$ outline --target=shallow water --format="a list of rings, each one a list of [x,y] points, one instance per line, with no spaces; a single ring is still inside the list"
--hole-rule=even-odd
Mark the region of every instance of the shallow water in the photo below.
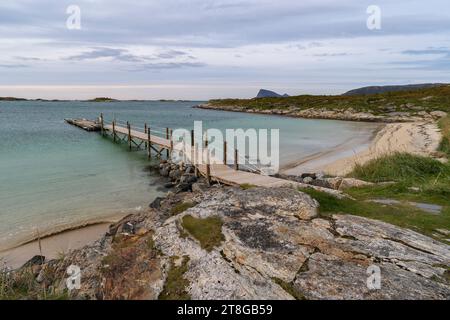
[[[134,125],[142,127],[145,121],[152,126],[191,129],[195,120],[203,120],[205,128],[279,128],[281,140],[280,152],[283,164],[332,148],[354,137],[366,141],[378,126],[374,124],[321,120],[306,120],[281,117],[197,109],[191,108],[194,102],[125,102],[103,103],[75,102],[0,102],[0,249],[9,247],[34,237],[38,229],[41,235],[89,222],[109,220],[112,216],[122,215],[146,207],[154,198],[162,193],[160,178],[146,170],[149,163],[143,153],[127,152],[125,146],[116,145],[97,134],[87,132],[65,124],[63,119],[81,117],[95,119],[102,111],[107,119],[116,118],[124,121],[128,120]]]

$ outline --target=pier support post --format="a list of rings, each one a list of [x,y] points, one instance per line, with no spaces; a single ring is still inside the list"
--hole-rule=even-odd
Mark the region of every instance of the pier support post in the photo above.
[[[100,116],[100,121],[101,131],[101,135],[104,136],[104,124],[103,113],[101,113]]]
[[[129,122],[127,121],[128,137],[128,141],[129,149],[131,152],[132,147],[131,134],[131,126]]]
[[[147,134],[148,132],[148,130],[147,123],[144,123],[144,133]],[[148,143],[146,142],[144,144],[146,150],[147,148]]]
[[[211,183],[211,177],[210,160],[210,156],[208,148],[207,151],[207,157],[206,162],[207,160],[206,167],[206,177],[208,185],[212,184]]]
[[[226,139],[223,144],[223,164],[226,165],[227,165],[227,144]]]
[[[115,126],[116,122],[115,118],[112,122],[113,139],[114,142],[116,142],[116,133]]]
[[[194,168],[195,168],[194,173],[197,178],[200,176],[198,166],[200,164],[199,162],[198,147],[198,143],[195,143],[194,150]]]
[[[169,140],[169,129],[170,128],[166,127],[166,139]],[[166,156],[168,160],[169,158],[169,150],[166,150]]]
[[[238,157],[238,151],[236,148],[234,151],[234,164],[235,170],[239,170]]]
[[[149,126],[147,129],[148,144],[147,145],[148,155],[148,159],[151,159],[151,130]]]

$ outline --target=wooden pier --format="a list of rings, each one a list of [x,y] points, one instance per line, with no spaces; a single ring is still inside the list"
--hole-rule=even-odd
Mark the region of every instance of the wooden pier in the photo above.
[[[101,129],[101,127],[99,123],[95,121],[93,121],[86,119],[64,119],[66,123],[76,126],[84,130],[89,131],[100,131]]]
[[[110,123],[105,122],[101,114],[98,121],[78,120],[66,120],[67,123],[72,124],[89,131],[101,131],[101,134],[111,136],[114,142],[127,142],[129,150],[146,150],[148,158],[152,158],[152,152],[157,157],[162,157],[166,150],[166,157],[170,157],[173,152],[181,152],[186,163],[191,163],[195,168],[196,173],[204,176],[209,182],[214,181],[228,185],[249,185],[267,187],[309,187],[309,185],[264,175],[258,173],[239,170],[238,159],[238,152],[234,149],[234,153],[233,165],[228,165],[226,159],[226,141],[224,144],[224,159],[217,159],[211,156],[207,146],[207,141],[199,141],[194,143],[194,135],[191,131],[191,145],[178,143],[174,144],[171,135],[172,130],[166,128],[164,137],[152,134],[152,128],[145,125],[143,131],[133,129],[129,121],[124,125],[118,124],[115,120]],[[206,147],[199,148],[199,143]],[[197,161],[201,158],[204,161]]]

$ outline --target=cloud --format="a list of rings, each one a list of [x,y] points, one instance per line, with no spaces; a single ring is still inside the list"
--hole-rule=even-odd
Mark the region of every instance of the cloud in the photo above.
[[[448,48],[427,48],[429,49],[417,50],[408,50],[402,51],[403,54],[412,55],[426,55],[445,54],[450,54],[450,49]]]
[[[183,51],[177,50],[168,50],[168,51],[160,53],[157,56],[157,58],[164,59],[171,59],[188,55],[188,53]],[[192,56],[191,58],[193,58]]]
[[[171,62],[167,63],[150,63],[144,64],[139,66],[140,69],[134,71],[156,70],[172,69],[189,68],[197,68],[206,67],[207,65],[208,64],[197,62]]]
[[[20,64],[0,64],[0,68],[14,69],[19,68],[28,68],[29,66],[30,65]]]
[[[320,53],[318,54],[314,54],[311,56],[320,57],[339,57],[353,55],[350,53]]]
[[[101,58],[111,58],[114,60],[128,62],[140,62],[144,61],[149,58],[132,54],[127,50],[123,49],[102,47],[98,47],[96,48],[92,48],[92,50],[76,55],[71,56],[64,58],[67,60],[81,61],[98,59]]]

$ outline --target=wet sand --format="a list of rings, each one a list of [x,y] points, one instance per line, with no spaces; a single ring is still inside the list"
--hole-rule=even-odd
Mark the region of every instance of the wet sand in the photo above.
[[[35,255],[42,255],[49,259],[57,258],[61,255],[71,250],[78,249],[94,242],[107,232],[111,223],[99,223],[63,232],[43,238],[41,241],[42,254],[40,251],[38,241],[33,241],[15,248],[6,250],[0,252],[0,261],[12,268],[17,268],[21,266]]]

